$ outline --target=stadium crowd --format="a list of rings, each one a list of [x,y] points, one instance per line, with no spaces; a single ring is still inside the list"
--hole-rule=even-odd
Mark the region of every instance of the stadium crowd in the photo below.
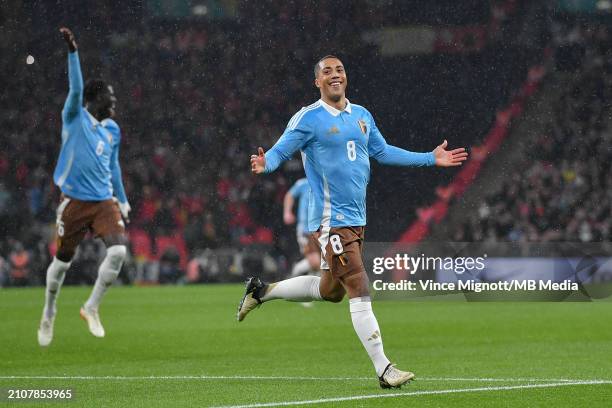
[[[183,268],[187,251],[256,242],[273,246],[272,231],[282,228],[281,212],[282,198],[289,182],[281,175],[256,181],[249,173],[248,158],[256,145],[271,146],[283,130],[283,125],[302,104],[316,96],[305,97],[303,77],[309,72],[317,49],[307,45],[336,40],[342,28],[329,23],[331,8],[315,9],[273,1],[267,9],[245,1],[241,14],[249,16],[249,25],[231,21],[218,23],[184,22],[179,26],[161,20],[158,26],[145,23],[97,37],[99,33],[76,29],[85,77],[100,75],[111,79],[118,97],[118,119],[123,135],[121,162],[124,179],[133,210],[130,231],[140,239],[135,254],[158,259],[164,257],[175,259],[174,249],[180,255]],[[12,67],[6,59],[2,60],[3,71],[9,73],[0,101],[3,149],[0,153],[0,216],[6,238],[1,240],[2,253],[10,255],[1,261],[12,277],[27,277],[29,270],[43,271],[49,257],[44,242],[51,242],[59,193],[51,180],[59,146],[60,110],[67,91],[65,54],[58,37],[53,58],[52,72],[44,74],[51,80],[33,92],[23,84],[32,83],[32,71],[38,67]],[[310,27],[325,25],[326,29],[302,31],[288,35],[292,25],[287,24],[270,27],[266,23],[272,13],[282,20],[290,20]],[[2,40],[3,48],[9,49],[24,41],[9,35]],[[105,19],[105,7],[91,9],[97,18]],[[343,39],[344,52],[351,52],[353,44]],[[254,33],[249,30],[250,24],[265,28]],[[352,13],[357,7],[346,6],[344,12]],[[19,31],[7,31],[15,36],[24,35]],[[276,41],[279,35],[288,41]],[[279,214],[278,220],[268,214]]]
[[[611,105],[612,101],[612,45],[609,29],[606,25],[580,22],[572,23],[557,21],[552,28],[557,68],[570,80],[554,107],[554,120],[547,124],[547,131],[525,148],[524,155],[528,160],[513,174],[507,176],[496,191],[484,198],[474,213],[456,228],[453,238],[457,241],[483,241],[488,242],[511,241],[542,242],[596,242],[609,241],[612,237],[612,151],[609,147],[612,141]]]
[[[256,179],[249,172],[248,158],[256,146],[272,146],[293,113],[319,96],[304,79],[311,77],[312,62],[333,47],[357,62],[373,50],[360,39],[359,31],[383,24],[389,17],[389,7],[364,7],[360,2],[332,3],[314,9],[306,2],[240,2],[239,15],[249,18],[214,21],[130,19],[116,9],[122,5],[106,1],[83,8],[79,1],[63,16],[62,23],[72,23],[79,45],[85,79],[99,76],[111,79],[118,98],[118,122],[122,129],[121,162],[124,180],[133,211],[129,229],[133,258],[125,267],[133,271],[129,279],[175,281],[186,272],[189,280],[201,279],[197,254],[213,248],[259,245],[274,255],[277,262],[287,262],[286,254],[295,249],[293,239],[274,239],[280,236],[294,237],[290,229],[282,224],[282,197],[293,179],[301,176],[298,160],[271,177]],[[57,9],[51,14],[43,3],[35,10],[28,10],[25,2],[0,18],[4,31],[0,44],[3,54],[20,55],[18,50],[30,50],[37,57],[34,65],[16,64],[9,57],[0,61],[3,91],[0,97],[0,123],[2,148],[0,152],[0,255],[0,285],[41,283],[53,249],[55,211],[60,195],[51,176],[59,150],[60,110],[67,92],[65,49],[53,34],[59,23],[46,18],[61,14]],[[81,247],[68,280],[87,281],[95,278],[95,261],[104,247],[91,240]],[[456,23],[471,23],[488,15],[480,9],[475,16],[465,12],[455,14]],[[32,26],[30,31],[11,26],[15,21],[29,20]],[[335,13],[346,17],[333,24]],[[99,23],[94,30],[89,21]],[[515,3],[506,0],[491,3]],[[281,23],[269,25],[271,19]]]

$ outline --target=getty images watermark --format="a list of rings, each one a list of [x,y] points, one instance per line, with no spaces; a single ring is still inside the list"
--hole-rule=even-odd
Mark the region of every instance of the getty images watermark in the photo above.
[[[532,279],[524,280],[514,280],[491,282],[482,282],[471,279],[443,282],[438,282],[432,279],[420,279],[414,280],[402,279],[397,282],[386,282],[381,279],[373,280],[373,286],[375,290],[434,291],[471,291],[479,293],[483,291],[552,290],[559,290],[563,291],[579,289],[578,283],[567,280],[560,282],[555,282],[551,280],[536,280]],[[391,271],[403,271],[413,275],[420,270],[451,271],[458,275],[462,275],[467,272],[474,273],[484,272],[486,268],[485,262],[487,258],[486,254],[480,257],[434,257],[422,255],[416,257],[405,254],[397,254],[392,257],[374,257],[372,271],[376,276]]]
[[[582,298],[606,298],[612,294],[612,245],[606,244],[588,245],[572,243],[539,244],[529,243],[492,243],[436,242],[401,246],[378,242],[365,245],[364,260],[377,296],[396,298],[403,293],[408,297],[454,294],[479,294],[486,291],[488,299],[510,296],[515,299],[517,294],[524,293],[532,300],[558,300]]]

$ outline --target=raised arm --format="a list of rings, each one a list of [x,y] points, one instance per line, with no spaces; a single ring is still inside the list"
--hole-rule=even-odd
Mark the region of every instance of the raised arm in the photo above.
[[[60,30],[69,49],[68,58],[69,92],[62,111],[64,121],[70,121],[77,115],[82,104],[83,92],[83,80],[81,71],[79,58],[77,50],[77,46],[74,35],[71,30],[63,26]]]

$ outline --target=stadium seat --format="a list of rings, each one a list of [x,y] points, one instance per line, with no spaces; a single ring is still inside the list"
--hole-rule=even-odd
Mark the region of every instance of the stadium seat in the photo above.
[[[172,236],[157,236],[155,240],[156,254],[157,260],[164,253],[166,249],[173,247],[176,249],[180,257],[180,265],[181,269],[185,270],[187,265],[188,257],[188,252],[183,238],[180,234],[176,234]]]

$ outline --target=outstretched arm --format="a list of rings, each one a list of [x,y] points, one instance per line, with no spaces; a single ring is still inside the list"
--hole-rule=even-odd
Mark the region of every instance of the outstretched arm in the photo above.
[[[68,59],[69,89],[68,96],[64,105],[63,114],[63,118],[65,121],[69,121],[75,117],[82,105],[83,91],[83,80],[81,71],[79,58],[77,50],[77,46],[74,35],[71,30],[63,26],[60,30],[67,45],[69,50]]]
[[[276,170],[282,162],[291,158],[295,152],[301,149],[306,143],[309,133],[306,127],[298,126],[298,127],[287,130],[270,150],[264,154],[263,148],[258,147],[258,155],[251,155],[251,169],[254,174],[270,173]]]
[[[368,145],[369,155],[382,164],[401,166],[413,166],[417,167],[428,166],[433,166],[448,167],[461,165],[467,158],[468,154],[464,148],[460,148],[449,151],[445,150],[448,143],[446,140],[431,152],[425,153],[418,153],[406,150],[390,145],[388,145],[372,119],[369,141]]]
[[[372,157],[382,164],[400,166],[410,166],[414,167],[431,166],[435,165],[435,159],[433,152],[425,153],[419,153],[406,150],[385,143],[385,146],[374,155],[370,156]]]

